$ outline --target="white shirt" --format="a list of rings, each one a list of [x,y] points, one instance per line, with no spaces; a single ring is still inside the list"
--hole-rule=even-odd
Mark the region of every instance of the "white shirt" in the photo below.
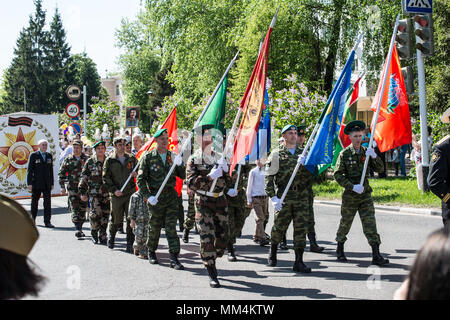
[[[265,167],[260,168],[256,167],[250,171],[249,176],[247,190],[247,199],[248,203],[252,203],[252,197],[261,196],[265,196],[267,195],[265,191]]]

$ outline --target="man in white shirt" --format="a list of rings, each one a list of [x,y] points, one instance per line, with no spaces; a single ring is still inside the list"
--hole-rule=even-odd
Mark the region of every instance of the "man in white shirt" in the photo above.
[[[268,214],[268,197],[265,191],[265,183],[264,179],[265,175],[265,162],[262,158],[256,161],[257,167],[251,170],[249,174],[248,184],[247,191],[247,198],[248,206],[254,209],[255,213],[255,218],[256,224],[255,233],[253,238],[255,243],[259,243],[262,247],[269,244],[269,242],[266,238],[264,227],[264,223],[267,218]]]

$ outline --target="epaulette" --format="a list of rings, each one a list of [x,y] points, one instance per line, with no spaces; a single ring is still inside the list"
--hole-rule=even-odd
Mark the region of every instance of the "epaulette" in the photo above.
[[[438,142],[434,145],[437,146],[438,146],[442,144],[447,141],[450,137],[450,134],[448,135],[443,138]]]

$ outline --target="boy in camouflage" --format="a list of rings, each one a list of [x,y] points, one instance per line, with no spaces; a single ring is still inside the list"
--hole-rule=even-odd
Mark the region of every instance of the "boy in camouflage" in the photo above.
[[[347,261],[344,252],[344,243],[347,239],[346,237],[351,227],[356,212],[360,212],[359,213],[363,227],[363,231],[372,249],[372,253],[373,259],[371,263],[379,266],[389,263],[389,260],[383,258],[379,251],[379,246],[381,242],[376,225],[374,204],[371,196],[372,190],[368,182],[369,171],[368,169],[362,186],[360,182],[366,157],[370,157],[369,166],[378,172],[383,172],[384,168],[383,161],[377,155],[372,147],[366,148],[361,145],[365,124],[361,121],[352,121],[344,128],[344,133],[348,135],[352,143],[339,154],[336,164],[334,173],[334,177],[338,184],[345,189],[342,196],[341,219],[336,238],[337,244],[337,260],[343,262]]]
[[[134,254],[139,256],[139,258],[144,259],[148,259],[148,249],[146,244],[148,235],[149,211],[144,197],[140,191],[136,191],[130,198],[129,213],[130,225],[133,230],[135,237],[134,250]]]

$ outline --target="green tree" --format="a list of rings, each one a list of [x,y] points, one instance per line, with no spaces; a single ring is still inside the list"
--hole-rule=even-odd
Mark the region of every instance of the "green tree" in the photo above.
[[[92,111],[89,115],[86,125],[87,125],[87,136],[91,141],[95,141],[94,135],[97,128],[101,131],[104,125],[107,124],[112,139],[120,127],[119,118],[119,106],[114,102],[110,102],[105,99],[100,99],[95,97],[92,99],[93,103],[91,106]]]

